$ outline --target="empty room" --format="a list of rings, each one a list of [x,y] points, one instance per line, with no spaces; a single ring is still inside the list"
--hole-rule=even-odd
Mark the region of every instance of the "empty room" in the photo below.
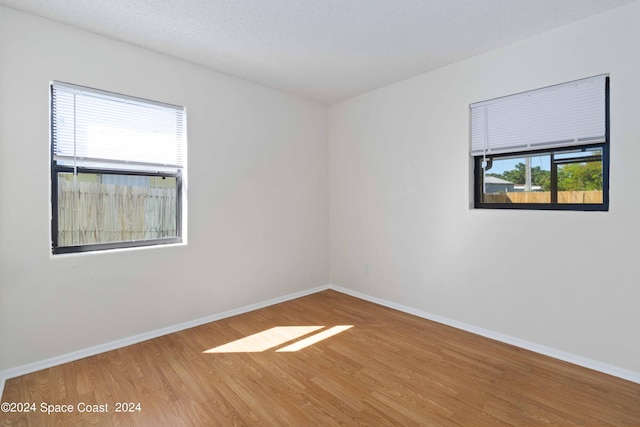
[[[633,161],[640,156],[640,0],[264,0],[231,1],[221,0],[0,0],[0,426],[329,426],[336,425],[405,426],[640,426],[640,225],[640,168]]]

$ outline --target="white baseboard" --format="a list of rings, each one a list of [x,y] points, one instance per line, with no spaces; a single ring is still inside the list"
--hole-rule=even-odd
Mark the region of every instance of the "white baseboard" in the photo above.
[[[624,369],[510,336],[433,314],[427,312],[338,286],[330,284],[295,293],[215,314],[194,320],[94,346],[40,361],[31,363],[6,370],[0,372],[0,402],[3,394],[6,380],[109,351],[190,328],[252,311],[329,289],[426,319],[535,352],[636,383],[640,384],[640,373]]]
[[[252,311],[329,289],[329,286],[320,286],[257,303],[215,314],[194,320],[132,336],[72,352],[44,360],[27,364],[6,370],[0,372],[0,402],[2,397],[6,380],[84,358],[120,348],[190,328]]]
[[[640,373],[628,370],[566,352],[486,329],[433,314],[355,291],[335,285],[329,285],[328,288],[361,299],[391,308],[429,320],[482,336],[541,354],[573,364],[604,373],[636,383],[640,384]]]

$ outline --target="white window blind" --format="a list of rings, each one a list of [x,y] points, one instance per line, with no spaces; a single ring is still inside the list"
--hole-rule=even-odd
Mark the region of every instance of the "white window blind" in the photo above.
[[[606,74],[531,91],[471,104],[471,156],[564,147],[594,143],[606,142]]]
[[[74,166],[91,166],[110,169],[155,170],[175,170],[183,167],[183,152],[185,137],[184,108],[177,106],[101,91],[59,82],[52,82],[52,135],[53,157],[59,164]]]

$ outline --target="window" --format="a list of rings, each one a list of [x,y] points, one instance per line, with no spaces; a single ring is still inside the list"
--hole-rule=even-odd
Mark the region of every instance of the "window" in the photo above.
[[[496,99],[471,104],[471,154],[474,159],[474,207],[479,208],[549,209],[562,210],[609,210],[609,76],[601,75],[589,78]]]
[[[184,172],[185,124],[185,112],[183,107],[175,106],[59,82],[51,82],[51,171],[52,193],[52,250],[55,254],[182,242],[182,186]]]

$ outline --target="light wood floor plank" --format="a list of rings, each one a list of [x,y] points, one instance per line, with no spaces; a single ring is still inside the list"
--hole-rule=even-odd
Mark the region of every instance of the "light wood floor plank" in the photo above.
[[[116,426],[361,426],[423,425],[428,426],[640,426],[640,385],[501,343],[335,292],[326,291],[16,378],[6,381],[3,402],[36,402],[36,413],[0,413],[0,426],[74,426],[93,425]],[[318,330],[261,352],[231,353],[203,353],[208,350],[278,326],[324,326]],[[354,327],[298,351],[281,353],[276,350],[340,324]],[[73,414],[41,414],[40,403],[74,405]],[[109,404],[109,413],[78,413],[78,403]],[[140,412],[114,413],[116,402],[140,402]]]

